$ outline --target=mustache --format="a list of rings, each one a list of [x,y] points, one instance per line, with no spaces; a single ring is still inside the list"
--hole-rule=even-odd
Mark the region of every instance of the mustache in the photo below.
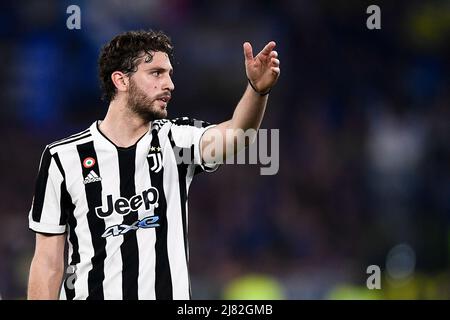
[[[171,93],[169,92],[164,92],[166,93],[162,93],[156,96],[155,99],[163,99],[161,98],[171,99]]]

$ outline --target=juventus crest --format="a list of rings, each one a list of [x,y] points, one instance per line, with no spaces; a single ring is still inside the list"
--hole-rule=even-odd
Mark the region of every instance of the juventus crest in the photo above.
[[[150,168],[150,170],[155,172],[156,173],[160,172],[162,168],[163,165],[162,160],[162,156],[161,147],[156,147],[152,146],[149,151],[149,152],[147,156]]]

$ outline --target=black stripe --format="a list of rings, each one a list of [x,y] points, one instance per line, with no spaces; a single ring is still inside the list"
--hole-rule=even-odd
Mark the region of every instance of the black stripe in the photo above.
[[[69,212],[72,211],[73,213],[72,205],[73,207],[73,203],[71,203],[71,198],[69,194],[68,193],[65,180],[64,179],[61,183],[60,190],[60,218],[59,225],[62,226],[67,224],[68,216]]]
[[[51,145],[50,148],[51,149],[53,149],[55,147],[71,143],[90,137],[92,135],[89,133],[87,133],[79,137],[73,139]]]
[[[69,265],[76,266],[80,261],[79,248],[78,239],[74,230],[77,224],[76,220],[74,216],[75,206],[72,201],[70,194],[68,193],[65,180],[61,183],[61,217],[63,217],[67,220],[63,222],[69,225],[69,240],[71,244],[72,248],[72,253]],[[67,300],[73,300],[75,293],[74,288],[68,288],[68,282],[64,280],[64,287],[66,294]],[[71,281],[71,285],[75,282]],[[69,273],[67,276],[71,276]]]
[[[129,231],[123,235],[124,238],[121,246],[122,264],[122,292],[124,300],[138,300],[138,285],[139,263],[139,256],[137,239],[135,231]],[[118,155],[120,178],[120,195],[128,200],[136,194],[135,185],[135,167],[136,147],[128,149],[117,149]],[[131,211],[123,217],[123,224],[128,225],[132,225],[139,219],[137,211]]]
[[[155,286],[156,300],[172,300],[173,298],[172,280],[168,256],[167,245],[167,205],[163,185],[163,181],[164,167],[159,172],[155,172],[150,169],[151,185],[159,191],[158,207],[155,210],[154,214],[159,216],[159,222],[160,226],[156,228],[156,241],[155,245],[156,255]],[[152,134],[151,147],[160,148],[159,138],[156,130],[152,130]],[[153,167],[152,158],[147,158],[148,160],[149,168]]]
[[[76,266],[80,262],[79,247],[78,238],[76,234],[75,229],[77,225],[77,221],[74,215],[74,210],[75,206],[72,207],[68,213],[68,220],[67,218],[69,229],[69,240],[72,246],[72,254],[69,263],[72,266]],[[73,300],[75,296],[75,288],[68,288],[68,282],[64,280],[64,286],[67,300]],[[73,203],[69,194],[67,192],[67,202]],[[70,283],[74,284],[74,280]]]
[[[189,245],[188,237],[187,222],[187,215],[186,211],[187,203],[187,194],[186,179],[188,166],[184,165],[178,165],[179,186],[180,192],[180,198],[181,210],[182,220],[183,232],[185,252],[186,263],[188,270],[188,277],[189,275],[189,261],[188,257]],[[191,289],[190,278],[189,280],[189,296],[191,300]]]
[[[187,191],[186,180],[188,165],[183,163],[177,164],[179,185],[180,197],[181,214],[182,218],[183,234],[185,251],[186,264],[188,269],[188,277],[189,275],[188,242],[187,217],[186,213],[187,197]],[[168,135],[172,148],[177,156],[183,153],[180,152],[180,148],[175,145],[172,134],[171,129],[168,134]],[[190,278],[189,280],[189,295],[191,299],[191,289]],[[190,152],[188,148],[183,148],[184,150],[182,152]],[[193,158],[193,154],[191,154],[192,160]]]
[[[71,198],[67,190],[65,178],[65,172],[62,166],[58,153],[53,154],[53,158],[63,178],[63,181],[61,182],[60,191],[60,218],[59,225],[62,226],[67,224],[67,220],[69,212],[74,210],[74,206],[71,200]]]
[[[33,205],[32,218],[34,222],[40,222],[41,217],[43,208],[48,177],[49,169],[51,162],[52,156],[47,145],[42,155],[40,167],[35,187],[35,192]]]
[[[102,186],[100,182],[96,182],[85,184],[85,190],[89,211],[87,214],[87,218],[94,250],[94,255],[91,260],[92,268],[88,274],[88,289],[89,291],[88,300],[95,299],[104,299],[103,287],[104,273],[104,261],[106,257],[106,239],[101,237],[105,229],[105,223],[103,219],[96,217],[95,208],[102,205]],[[98,164],[98,161],[94,145],[92,141],[78,145],[77,148],[79,154],[80,162],[84,178],[92,171],[96,172],[97,176],[101,176]],[[83,160],[89,157],[96,159],[94,166],[86,169],[83,165]]]
[[[77,137],[89,131],[90,130],[89,128],[79,133],[71,135],[71,136],[58,140],[50,144],[49,143],[49,147],[51,147],[56,144],[67,140],[70,139]]]
[[[53,157],[58,168],[60,172],[64,179],[65,179],[65,172],[63,168],[58,154],[56,152],[53,156]]]

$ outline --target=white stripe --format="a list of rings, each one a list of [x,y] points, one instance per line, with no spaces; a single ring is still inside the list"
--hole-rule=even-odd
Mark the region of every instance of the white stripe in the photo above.
[[[171,126],[172,137],[174,141],[176,146],[184,148],[190,148],[193,143],[193,139],[195,131],[201,129],[192,126],[184,125],[175,125],[175,124]]]
[[[68,190],[72,197],[72,201],[76,204],[74,214],[77,224],[74,231],[77,235],[79,247],[80,262],[76,267],[76,272],[77,278],[75,282],[75,295],[74,299],[86,299],[88,296],[88,271],[92,269],[91,258],[94,254],[94,251],[91,239],[91,235],[87,219],[88,206],[86,197],[85,188],[81,165],[76,145],[71,145],[68,151],[65,147],[64,152],[59,152],[59,156],[66,175],[66,183]]]
[[[186,178],[186,194],[188,195],[189,193],[189,189],[194,176],[195,168],[196,170],[196,165],[190,165],[188,168]],[[188,207],[189,207],[188,203],[189,201],[187,196],[186,204],[186,208],[185,211],[186,215],[185,219],[186,223],[186,233],[188,236],[189,224],[189,220]],[[189,253],[190,255],[189,248],[189,239],[187,239],[187,256],[188,264],[190,258]]]
[[[184,247],[183,228],[181,214],[181,206],[179,184],[175,156],[168,140],[166,140],[166,145],[163,149],[164,153],[163,157],[164,165],[164,169],[163,186],[167,202],[167,213],[168,229],[167,234],[169,263],[172,277],[173,295],[173,300],[189,299],[189,286],[187,265],[185,255]]]
[[[67,300],[67,299],[66,295],[65,290],[63,282],[61,288],[60,292],[60,296],[59,299],[62,300]],[[65,278],[62,279],[65,280]]]
[[[149,228],[147,229],[138,229],[136,234],[139,251],[139,264],[138,287],[138,299],[156,299],[155,286],[155,265],[156,261],[155,252],[156,233],[155,228]],[[147,156],[151,139],[151,135],[146,135],[139,142],[136,149],[135,176],[135,182],[136,194],[140,194],[144,190],[150,189],[151,184]],[[154,211],[146,211],[143,206],[138,210],[138,215],[140,220],[150,215],[154,215]]]
[[[55,227],[59,226],[60,217],[61,213],[60,207],[61,189],[61,183],[63,178],[54,160],[52,158],[48,171],[48,177],[45,192],[43,205],[40,222],[38,223],[43,224],[54,225]]]
[[[70,232],[71,230],[69,226],[68,225],[67,232],[67,239],[66,237],[68,249],[67,262],[67,266],[70,264],[72,255],[73,253],[73,248],[72,244],[70,240],[72,240],[70,236]],[[66,268],[64,271],[64,274],[62,287],[60,293],[60,300],[67,300],[64,283],[67,280],[68,274],[66,273],[67,267]],[[76,270],[76,275],[78,275],[78,270]]]
[[[120,197],[120,175],[117,149],[108,142],[97,138],[94,142],[100,174],[102,175],[102,203],[106,206],[106,196],[111,194],[114,200]],[[106,238],[106,256],[104,264],[104,271],[105,277],[103,283],[104,297],[106,300],[115,299],[122,299],[122,270],[123,268],[120,248],[123,242],[124,236],[120,235],[118,236],[110,236]],[[105,229],[111,226],[123,223],[123,216],[114,212],[105,219]],[[91,173],[96,174],[92,170]]]

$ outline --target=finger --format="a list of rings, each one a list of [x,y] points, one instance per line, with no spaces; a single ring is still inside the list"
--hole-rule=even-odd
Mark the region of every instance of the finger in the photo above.
[[[278,67],[272,67],[271,70],[274,74],[279,75],[280,73],[280,68]]]
[[[278,52],[274,50],[272,52],[271,50],[270,57],[273,58],[277,58],[278,56]]]
[[[271,61],[272,65],[276,67],[278,67],[280,65],[280,61],[278,59],[274,58],[272,58]]]
[[[249,42],[245,42],[243,45],[244,54],[246,62],[247,61],[252,60],[253,58],[252,46],[251,45]]]
[[[276,45],[277,44],[273,41],[270,41],[263,49],[259,54],[265,55],[268,56]]]

